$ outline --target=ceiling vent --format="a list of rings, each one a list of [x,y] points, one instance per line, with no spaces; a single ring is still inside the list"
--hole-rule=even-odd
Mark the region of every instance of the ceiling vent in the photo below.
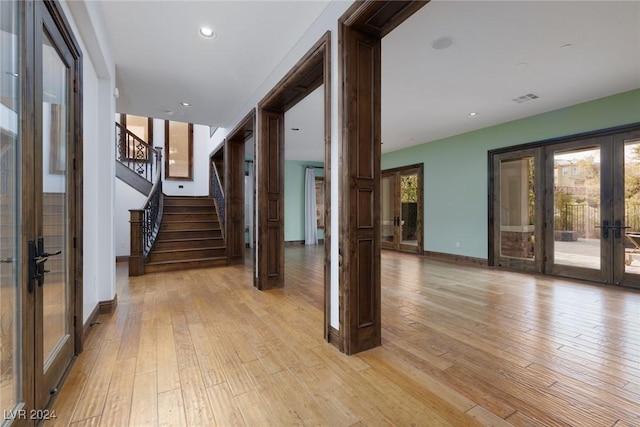
[[[540,96],[530,93],[525,95],[512,99],[512,101],[513,101],[520,104],[526,102],[540,98],[538,97]]]

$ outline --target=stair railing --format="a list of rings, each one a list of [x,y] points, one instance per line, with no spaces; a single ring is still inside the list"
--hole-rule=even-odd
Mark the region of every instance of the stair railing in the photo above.
[[[225,237],[226,230],[225,213],[225,197],[223,188],[221,182],[220,178],[215,162],[211,162],[211,182],[212,194],[215,206],[217,211],[221,226],[223,237]]]
[[[160,164],[157,160],[157,149],[143,140],[120,124],[116,122],[115,142],[117,147],[116,152],[116,159],[121,163],[148,181],[153,183],[155,176],[159,169]]]
[[[155,158],[153,185],[152,189],[142,209],[134,209],[130,210],[130,225],[131,233],[129,265],[129,276],[136,276],[144,274],[144,268],[145,260],[148,256],[156,239],[161,225],[163,213],[163,199],[161,165],[162,157],[161,148],[157,147],[149,147]]]

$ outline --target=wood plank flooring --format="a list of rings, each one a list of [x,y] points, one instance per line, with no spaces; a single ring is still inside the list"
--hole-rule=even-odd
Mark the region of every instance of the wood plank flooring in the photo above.
[[[119,306],[114,314],[100,316],[53,407],[59,417],[46,425],[165,426],[278,426],[301,425],[352,426],[360,425],[437,426],[640,426],[640,295],[638,291],[484,268],[459,266],[386,251],[382,253],[382,298],[383,346],[354,356],[345,356],[323,340],[322,247],[286,247],[286,288],[263,292],[252,289],[252,269],[249,265],[154,274],[128,278],[125,263],[117,266]]]

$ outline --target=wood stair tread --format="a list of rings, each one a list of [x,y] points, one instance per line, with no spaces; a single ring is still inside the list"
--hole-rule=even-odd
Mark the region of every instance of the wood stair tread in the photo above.
[[[216,246],[197,248],[186,248],[176,249],[154,250],[153,252],[154,254],[158,254],[171,253],[181,252],[198,251],[211,250],[226,249],[226,245],[221,245],[223,246]]]
[[[159,239],[161,238],[156,239],[156,242],[170,243],[179,242],[190,242],[194,241],[215,240],[224,240],[223,237],[194,237],[194,238],[172,239]]]

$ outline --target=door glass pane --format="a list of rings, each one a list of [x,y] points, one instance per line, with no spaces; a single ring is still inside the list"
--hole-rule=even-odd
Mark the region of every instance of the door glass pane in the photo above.
[[[410,175],[402,175],[400,179],[401,214],[401,244],[415,246],[417,245],[418,196],[418,175],[414,173]]]
[[[169,129],[167,137],[167,142],[168,169],[166,173],[168,178],[191,178],[191,166],[190,147],[191,143],[190,132],[190,128],[188,123],[169,121]]]
[[[624,192],[625,212],[624,225],[628,227],[625,234],[625,272],[632,274],[640,274],[640,140],[625,141],[624,152]]]
[[[534,215],[534,160],[532,156],[517,159],[503,160],[500,164],[500,257],[535,260]]]
[[[1,71],[0,78],[0,408],[6,416],[22,399],[20,371],[22,366],[21,345],[21,306],[20,235],[21,223],[20,154],[19,150],[21,138],[19,131],[21,98],[20,94],[19,19],[19,2],[0,1],[0,67]]]
[[[68,122],[68,70],[46,33],[43,38],[43,121],[42,125],[43,179],[43,228],[45,251],[51,254],[61,250],[61,255],[50,257],[45,268],[50,271],[45,274],[43,293],[43,350],[44,370],[56,354],[56,350],[68,335],[69,327],[66,314],[68,310],[68,283],[67,258],[69,252],[67,247],[68,233],[67,172]]]
[[[389,176],[381,178],[381,242],[394,242],[395,221],[394,220],[395,215],[394,206],[394,178]]]
[[[600,148],[589,148],[574,151],[556,152],[554,156],[554,263],[558,264],[595,269],[601,269],[600,227],[600,211],[601,207],[600,194],[601,171],[600,154]]]
[[[130,115],[126,115],[126,129],[130,131],[144,142],[148,144],[153,144],[150,137],[149,118],[145,117]],[[149,155],[147,147],[132,138],[127,138],[125,146],[120,148],[125,150],[125,155],[120,157],[130,160],[134,160],[144,162],[148,160]]]

